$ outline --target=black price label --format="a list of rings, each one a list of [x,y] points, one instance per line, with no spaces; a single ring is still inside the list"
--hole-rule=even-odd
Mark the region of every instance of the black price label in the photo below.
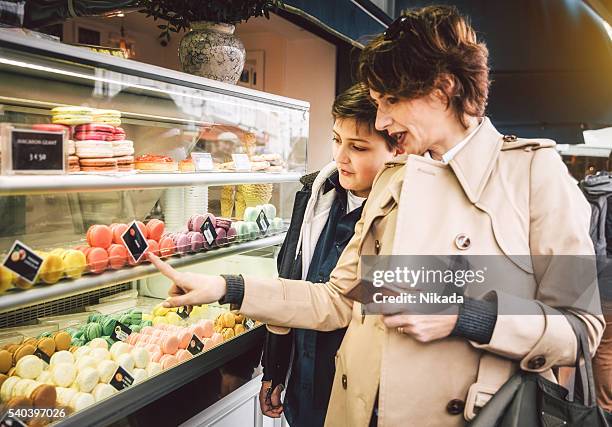
[[[204,345],[200,340],[194,333],[187,348],[187,350],[193,355],[195,355],[203,351]]]
[[[186,306],[184,306],[178,308],[177,313],[182,319],[186,319],[189,318],[189,314],[188,310]]]
[[[138,226],[136,222],[137,221],[133,221],[128,228],[121,237],[127,248],[130,255],[135,263],[138,263],[145,253],[149,245],[147,241]]]
[[[14,415],[10,415],[7,411],[2,418],[0,420],[0,427],[27,427],[27,424],[26,424]],[[25,407],[22,410],[26,411]]]
[[[11,249],[5,259],[2,265],[16,274],[25,280],[29,283],[34,283],[43,262],[43,259],[39,256],[30,248],[19,241],[15,241]]]
[[[47,364],[50,364],[50,356],[49,356],[43,351],[39,348],[36,348],[34,355],[38,357],[42,360]]]
[[[47,171],[64,172],[65,168],[64,143],[64,132],[46,132],[21,129],[11,131],[11,137],[12,169],[15,171]]]
[[[264,233],[269,229],[270,223],[264,211],[262,209],[256,220],[258,226],[261,232]]]
[[[129,327],[125,325],[118,321],[116,321],[115,324],[112,334],[110,335],[111,339],[115,340],[116,341],[126,341],[132,331]]]
[[[217,238],[217,234],[210,218],[209,216],[205,221],[201,227],[201,232],[206,240],[209,246],[213,244]]]
[[[119,391],[132,386],[134,379],[131,374],[128,373],[123,367],[119,366],[117,369],[110,382],[110,386],[111,385]]]

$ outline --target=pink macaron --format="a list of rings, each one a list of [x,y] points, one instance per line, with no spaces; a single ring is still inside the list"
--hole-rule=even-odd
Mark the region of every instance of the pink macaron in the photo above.
[[[203,340],[202,341],[204,345],[203,347],[203,351],[205,351],[209,350],[214,346],[213,342],[211,338],[206,338]]]
[[[184,330],[180,332],[179,332],[177,336],[179,339],[179,348],[182,349],[186,349],[188,346],[193,335],[193,333],[188,330]]]
[[[172,237],[162,237],[159,243],[160,251],[162,257],[167,257],[173,255],[175,252],[176,245]]]
[[[177,358],[179,362],[183,362],[189,360],[193,358],[193,355],[188,351],[183,349],[179,349],[176,354],[176,358]]]
[[[157,241],[152,239],[148,239],[147,241],[149,246],[147,250],[147,252],[150,252],[159,257],[160,256],[160,252],[159,245]]]
[[[204,239],[203,235],[199,232],[192,231],[187,234],[187,235],[190,239],[190,251],[193,252],[197,252],[201,250],[203,246]]]
[[[205,338],[211,338],[214,332],[214,323],[212,320],[208,319],[203,319],[198,322],[198,323],[203,329],[203,337]]]
[[[174,366],[178,365],[179,361],[178,360],[175,356],[167,354],[163,355],[159,361],[162,365],[162,369],[168,369]]]
[[[224,229],[227,231],[230,227],[232,222],[230,219],[218,217],[216,219],[216,227],[219,227]]]
[[[88,229],[86,237],[88,242],[91,247],[97,247],[105,249],[111,245],[113,238],[113,234],[109,226],[103,225],[93,225]]]
[[[119,223],[115,223],[110,225],[113,235],[113,241],[115,244],[119,244],[123,245],[124,243],[121,237],[124,234],[128,227],[126,224]]]
[[[178,233],[175,237],[175,244],[177,253],[184,254],[191,248],[191,239],[184,233]]]
[[[125,266],[128,260],[128,254],[127,249],[124,245],[120,244],[112,243],[107,250],[109,257],[109,263],[111,268],[116,270],[121,268]]]
[[[168,354],[175,354],[178,349],[179,345],[179,341],[177,337],[173,335],[168,335],[170,336],[166,336],[162,339],[160,347],[163,353]]]
[[[215,332],[210,339],[212,340],[212,345],[215,346],[220,344],[223,343],[223,336],[219,333]]]
[[[150,353],[154,353],[158,352],[161,353],[161,350],[158,345],[157,345],[153,343],[148,343],[145,347]]]

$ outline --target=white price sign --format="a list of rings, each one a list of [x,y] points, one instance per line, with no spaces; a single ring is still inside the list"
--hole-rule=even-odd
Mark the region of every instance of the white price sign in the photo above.
[[[210,171],[214,170],[214,166],[212,157],[210,153],[192,153],[191,156],[194,164],[195,170],[199,172],[204,171]]]
[[[236,172],[237,171],[251,171],[251,163],[247,154],[232,154],[232,156]]]

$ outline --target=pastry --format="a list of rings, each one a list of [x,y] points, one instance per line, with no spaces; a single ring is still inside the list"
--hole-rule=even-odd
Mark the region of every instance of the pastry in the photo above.
[[[66,363],[73,364],[75,359],[72,353],[68,351],[64,350],[62,351],[58,351],[54,353],[51,357],[50,361],[50,365],[52,366],[56,364],[62,363]]]
[[[195,166],[191,157],[187,159],[181,160],[179,163],[179,170],[182,172],[195,172]]]
[[[235,325],[233,329],[234,329],[234,335],[237,335],[242,333],[246,331],[246,329],[244,326],[244,325],[238,323],[238,324]]]
[[[117,166],[119,171],[122,172],[127,172],[135,170],[134,165],[134,157],[131,155],[126,155],[119,157],[114,157],[117,162]]]
[[[34,379],[38,377],[42,371],[44,366],[43,361],[36,356],[32,355],[26,355],[18,360],[15,367],[15,374],[21,378],[30,379]]]
[[[114,130],[114,136],[113,140],[119,141],[120,140],[124,140],[126,136],[125,130],[120,127],[115,127]]]
[[[64,331],[59,331],[53,335],[53,337],[55,341],[56,347],[56,351],[64,351],[69,349],[71,345],[71,342],[72,338],[70,334]]]
[[[191,238],[190,239],[190,248],[191,252],[196,252],[200,251],[203,247],[204,238],[202,234],[199,232],[192,231],[192,232],[187,233],[187,237]]]
[[[217,217],[215,222],[215,226],[218,227],[228,230],[230,227],[232,223],[233,222],[229,219],[218,217]]]
[[[106,336],[111,336],[115,328],[116,320],[112,318],[105,318],[102,322],[103,334]],[[110,345],[114,345],[114,343]]]
[[[98,362],[98,361],[88,354],[89,355],[84,355],[78,358],[77,357],[76,365],[77,371],[81,371],[87,368],[94,367],[95,367]]]
[[[129,227],[125,224],[119,223],[109,225],[113,234],[113,243],[123,245],[124,243],[121,237]]]
[[[107,341],[101,338],[95,338],[87,345],[92,348],[92,352],[94,348],[100,348],[106,350],[108,350],[108,345]]]
[[[0,389],[0,397],[3,402],[7,402],[12,396],[14,386],[22,379],[15,376],[9,376],[3,383]]]
[[[93,122],[93,109],[87,107],[75,106],[66,106],[64,107],[56,107],[51,110],[52,117],[52,121],[54,124],[75,125]]]
[[[164,369],[168,369],[174,366],[178,365],[179,361],[176,357],[170,354],[166,354],[161,357],[161,358],[159,362],[161,365],[163,370]]]
[[[73,138],[77,141],[89,140],[93,141],[97,140],[98,141],[113,141],[113,134],[111,133],[90,131],[86,132],[80,131],[76,131]]]
[[[227,242],[227,234],[225,229],[219,227],[215,229],[217,236],[215,240],[215,245],[220,246],[225,245]]]
[[[148,239],[147,241],[149,246],[148,247],[147,252],[150,252],[156,255],[156,256],[160,256],[160,252],[159,245],[156,241],[152,239]]]
[[[98,338],[102,336],[102,326],[98,323],[93,322],[95,323],[88,323],[85,328],[85,337],[86,341],[90,341],[96,338]]]
[[[159,242],[164,231],[165,226],[163,221],[156,219],[151,219],[146,223],[146,227],[148,234],[149,238]]]
[[[55,387],[45,384],[38,384],[28,395],[33,402],[35,407],[40,408],[51,408],[55,407],[57,400],[57,395]]]
[[[97,368],[101,383],[109,383],[116,371],[118,367],[118,363],[112,360],[103,360],[97,364]]]
[[[188,226],[188,230],[197,232],[201,231],[201,228],[206,218],[204,215],[198,214],[194,214],[189,218],[187,226]]]
[[[133,357],[130,353],[121,353],[116,359],[117,363],[129,372],[130,372],[134,369],[135,365],[135,361]]]
[[[10,370],[13,364],[13,356],[9,351],[5,350],[0,350],[0,373],[5,374]]]
[[[76,378],[77,383],[80,391],[88,393],[98,384],[99,380],[99,374],[96,368],[92,367],[87,367],[80,370]]]
[[[74,410],[78,411],[82,410],[95,403],[95,399],[91,394],[82,392],[77,392],[71,400],[69,406],[71,406]]]
[[[90,271],[94,273],[102,273],[106,268],[108,264],[108,254],[106,250],[102,248],[98,247],[92,247],[86,252],[87,262]]]
[[[80,170],[83,172],[115,172],[119,171],[118,167],[118,163],[116,159],[108,158],[81,158],[79,162],[80,166]]]
[[[113,234],[109,226],[103,225],[92,225],[88,230],[86,236],[88,243],[92,247],[108,248],[113,240]]]
[[[135,368],[132,373],[132,375],[134,379],[134,383],[139,383],[147,379],[148,375],[146,370],[145,369]]]
[[[70,249],[64,251],[62,258],[64,266],[64,271],[67,277],[72,279],[76,279],[80,278],[86,269],[87,260],[85,256],[81,251]]]
[[[204,319],[197,323],[200,325],[202,329],[201,334],[202,332],[202,337],[207,338],[208,338],[212,337],[214,330],[213,331],[214,326],[213,321],[209,319]]]
[[[122,354],[131,352],[130,351],[130,346],[124,342],[118,341],[111,346],[110,350],[111,356],[113,360],[118,361],[118,357]]]
[[[107,251],[109,258],[109,264],[112,269],[120,269],[125,266],[128,260],[128,252],[126,247],[122,244],[117,244],[113,243],[115,244],[111,244]]]
[[[104,123],[109,124],[113,126],[119,126],[121,123],[121,112],[117,110],[103,109],[97,109],[93,111],[93,121],[96,123]]]
[[[147,371],[148,377],[151,377],[161,372],[162,368],[160,364],[156,362],[151,362],[148,364]]]
[[[136,169],[147,171],[162,171],[173,172],[178,170],[177,164],[171,157],[158,155],[147,154],[136,157],[135,162]]]
[[[188,234],[183,233],[179,233],[174,237],[176,251],[177,253],[184,254],[188,252],[189,249],[190,251],[191,245],[191,238],[186,235]]]
[[[29,355],[33,355],[36,349],[34,345],[28,344],[24,344],[22,345],[21,345],[14,351],[13,356],[13,361],[15,365],[21,358],[22,358]]]
[[[59,256],[51,253],[42,255],[40,252],[43,258],[43,262],[39,271],[38,278],[42,280],[44,283],[51,284],[57,283],[62,277],[64,273],[64,266],[62,258]]]
[[[108,141],[90,140],[75,141],[76,154],[81,160],[85,158],[112,158],[114,153],[113,150],[113,146],[112,142]]]
[[[188,330],[182,330],[178,333],[177,337],[179,341],[179,349],[186,349],[191,339],[193,334]]]
[[[31,379],[24,379],[22,378],[17,382],[13,388],[12,395],[12,397],[18,397],[20,396],[25,397],[29,397],[26,391],[30,386],[30,389],[32,385],[36,385],[37,383],[35,380]]]
[[[39,349],[43,352],[50,357],[55,353],[55,340],[49,337],[45,337],[40,339],[37,345],[38,349]]]
[[[176,354],[176,356],[179,362],[183,362],[191,359],[194,356],[188,351],[183,349],[179,349]]]
[[[68,172],[72,173],[73,172],[79,172],[80,170],[79,158],[77,156],[73,155],[69,155],[68,160]]]
[[[76,148],[74,140],[70,139],[67,141],[67,145],[68,155],[72,157],[77,157],[75,156],[76,152]]]
[[[61,405],[68,406],[73,397],[76,395],[77,391],[73,389],[64,387],[56,387],[57,398],[57,402]]]
[[[6,268],[2,266],[0,266],[0,294],[2,293],[11,287],[13,283],[15,276],[11,271]]]
[[[115,157],[126,156],[132,156],[134,153],[133,141],[129,140],[113,140],[112,143],[114,155]]]
[[[114,387],[108,384],[104,383],[99,383],[93,388],[92,394],[96,402],[103,400],[115,394],[118,391]]]
[[[162,338],[160,347],[163,353],[168,354],[175,354],[178,349],[179,343],[178,339],[176,336],[172,335],[168,335],[164,337],[162,337]]]
[[[9,376],[4,374],[0,374],[0,390],[1,388],[4,383],[9,377]]]
[[[9,410],[12,409],[14,410],[19,409],[28,409],[32,408],[33,404],[30,398],[22,396],[18,396],[12,398],[5,403],[5,409]]]

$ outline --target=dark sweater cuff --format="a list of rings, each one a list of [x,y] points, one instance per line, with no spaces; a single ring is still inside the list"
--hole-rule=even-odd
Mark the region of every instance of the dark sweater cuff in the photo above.
[[[495,326],[497,318],[497,304],[492,301],[479,300],[466,298],[463,304],[459,306],[459,310],[457,322],[451,334],[451,335],[465,338],[481,344],[487,344],[490,342]]]
[[[243,301],[244,295],[244,288],[245,284],[242,275],[220,275],[225,279],[226,283],[226,293],[224,297],[220,301],[219,299],[219,304],[230,304],[234,306],[240,307]]]

